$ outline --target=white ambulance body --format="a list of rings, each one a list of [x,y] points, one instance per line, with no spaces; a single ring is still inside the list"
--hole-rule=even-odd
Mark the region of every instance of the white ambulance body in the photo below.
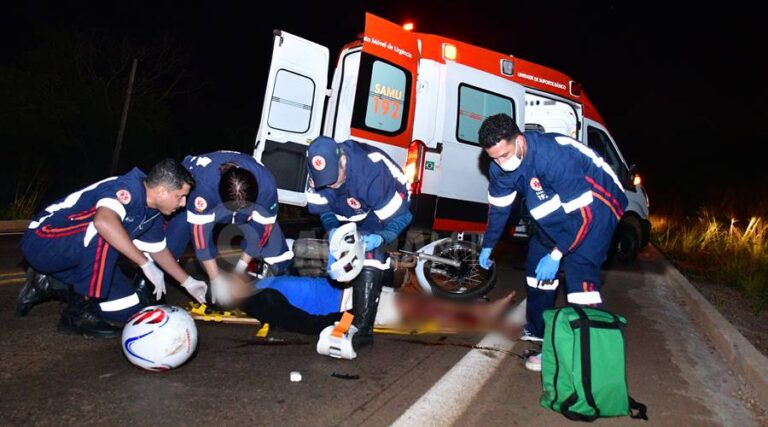
[[[406,31],[399,26],[367,13],[364,39],[346,46],[340,52],[329,90],[327,79],[330,56],[327,48],[287,33],[275,30],[273,56],[254,156],[269,168],[277,179],[280,202],[302,206],[306,204],[304,193],[307,184],[306,148],[319,135],[330,136],[340,142],[350,138],[380,147],[402,166],[411,183],[414,226],[436,231],[483,232],[487,218],[488,159],[479,145],[477,133],[484,118],[497,113],[507,113],[516,120],[521,129],[561,133],[582,141],[599,153],[610,164],[624,184],[630,203],[616,235],[613,251],[617,261],[629,261],[649,239],[648,198],[625,161],[599,114],[578,84],[562,73],[530,62],[443,37]],[[517,227],[517,234],[526,234],[523,223]]]

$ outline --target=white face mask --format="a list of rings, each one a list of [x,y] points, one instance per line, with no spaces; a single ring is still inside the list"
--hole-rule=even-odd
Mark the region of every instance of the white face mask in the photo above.
[[[509,172],[516,170],[521,164],[521,159],[517,155],[517,148],[519,144],[516,144],[515,153],[505,162],[499,165],[504,171]]]

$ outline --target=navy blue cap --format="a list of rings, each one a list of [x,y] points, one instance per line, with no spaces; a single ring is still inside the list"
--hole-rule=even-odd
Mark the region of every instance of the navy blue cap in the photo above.
[[[338,180],[339,162],[342,150],[338,143],[334,139],[324,136],[320,136],[314,140],[309,146],[307,153],[308,163],[308,171],[314,183],[315,188],[318,188],[333,184]]]

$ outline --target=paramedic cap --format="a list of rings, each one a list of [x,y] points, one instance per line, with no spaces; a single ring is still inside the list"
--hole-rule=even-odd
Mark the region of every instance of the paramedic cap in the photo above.
[[[318,188],[333,184],[337,181],[339,169],[338,165],[341,153],[341,148],[334,139],[328,137],[320,136],[313,141],[309,146],[307,153],[308,161],[308,170],[316,188]]]

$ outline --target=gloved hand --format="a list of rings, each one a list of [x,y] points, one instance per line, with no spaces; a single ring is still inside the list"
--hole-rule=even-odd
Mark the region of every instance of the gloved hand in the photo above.
[[[364,248],[365,252],[371,251],[379,247],[383,242],[383,237],[377,234],[368,234],[363,237],[364,243]]]
[[[229,305],[232,301],[232,286],[223,274],[220,274],[211,280],[211,302],[215,304],[224,305]]]
[[[492,253],[492,248],[482,248],[478,258],[479,265],[484,269],[488,270],[493,263],[490,259],[491,251]]]
[[[208,286],[204,281],[197,280],[190,275],[181,285],[196,301],[202,304],[205,303],[205,298]]]
[[[556,277],[559,267],[560,259],[555,259],[552,254],[548,254],[542,257],[537,266],[535,271],[536,273],[536,279],[540,281],[552,280]]]
[[[156,265],[152,260],[148,260],[145,264],[141,265],[141,269],[148,280],[154,285],[155,289],[153,293],[156,299],[159,301],[166,292],[166,287],[165,283],[164,274],[162,270],[156,266]]]

